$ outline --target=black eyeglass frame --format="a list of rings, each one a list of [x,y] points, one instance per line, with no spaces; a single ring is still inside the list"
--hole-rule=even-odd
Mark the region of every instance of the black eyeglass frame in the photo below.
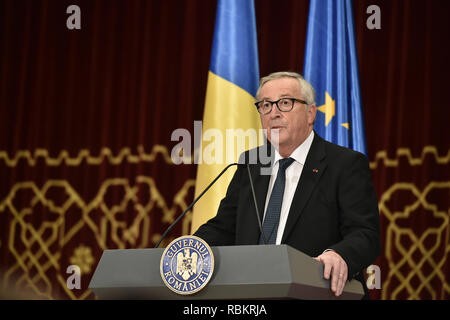
[[[295,102],[298,102],[307,105],[309,104],[306,101],[295,98],[288,97],[284,97],[277,100],[278,101],[262,100],[254,103],[256,107],[258,112],[263,115],[269,114],[273,109],[273,104],[275,104],[280,112],[289,112],[293,109]],[[288,110],[281,110],[278,104],[279,102],[280,101],[285,99],[287,99],[292,101],[292,104],[290,109]],[[269,111],[265,113],[262,113],[259,109],[258,103],[259,104],[262,102],[269,102],[271,105],[271,107]]]

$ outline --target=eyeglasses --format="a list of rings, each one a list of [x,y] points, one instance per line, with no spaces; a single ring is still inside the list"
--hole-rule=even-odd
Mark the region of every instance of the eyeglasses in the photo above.
[[[303,104],[307,105],[309,104],[305,101],[294,98],[289,98],[285,97],[280,99],[276,101],[264,100],[255,103],[255,105],[259,113],[263,115],[268,114],[272,111],[273,105],[275,103],[279,111],[284,112],[288,112],[292,110],[294,105],[296,101]]]

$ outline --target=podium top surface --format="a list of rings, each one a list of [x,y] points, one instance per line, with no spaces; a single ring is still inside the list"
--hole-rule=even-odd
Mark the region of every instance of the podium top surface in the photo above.
[[[361,283],[355,279],[346,283],[343,294],[339,297],[335,297],[330,289],[330,281],[323,278],[323,264],[303,253],[287,245],[251,245],[247,246],[226,246],[212,247],[215,261],[215,267],[213,275],[207,287],[195,294],[184,296],[174,293],[165,286],[160,274],[160,260],[164,249],[121,249],[104,251],[89,286],[99,298],[104,299],[293,299],[361,299],[364,293]]]

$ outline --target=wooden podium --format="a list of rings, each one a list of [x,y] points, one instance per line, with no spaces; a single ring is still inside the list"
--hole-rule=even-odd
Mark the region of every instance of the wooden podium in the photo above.
[[[188,299],[334,299],[361,299],[364,294],[361,282],[354,280],[348,281],[341,296],[335,297],[330,288],[330,281],[323,278],[323,264],[287,245],[252,245],[248,246],[224,246],[212,247],[215,261],[214,272],[210,282],[203,290],[191,295],[178,295],[165,286],[160,275],[160,260],[164,249],[143,249],[105,250],[92,277],[89,287],[100,299]]]

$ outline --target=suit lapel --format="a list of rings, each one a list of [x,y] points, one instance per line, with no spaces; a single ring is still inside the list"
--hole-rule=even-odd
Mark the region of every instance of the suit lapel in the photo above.
[[[267,141],[266,144],[260,149],[260,153],[258,155],[258,159],[257,172],[254,173],[257,178],[255,186],[255,192],[257,200],[259,215],[263,222],[265,204],[271,175],[272,166],[274,161],[274,156],[275,154],[273,146]],[[261,155],[265,155],[265,160],[261,159]]]
[[[292,201],[287,221],[281,242],[284,243],[291,232],[302,213],[305,206],[325,169],[326,169],[327,165],[325,157],[325,149],[323,140],[315,133],[313,142],[307,156],[303,170]]]
[[[257,168],[258,172],[255,173],[256,178],[255,185],[255,190],[256,198],[258,206],[258,211],[261,221],[263,221],[264,211],[265,205],[270,179],[270,166],[266,167],[267,166],[258,166]],[[264,170],[267,169],[269,173],[269,174],[266,174],[260,170]]]

